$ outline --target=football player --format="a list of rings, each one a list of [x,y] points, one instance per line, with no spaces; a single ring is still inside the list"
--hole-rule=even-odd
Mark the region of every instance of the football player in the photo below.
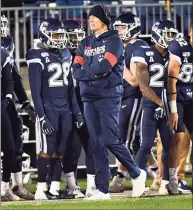
[[[123,91],[121,108],[119,120],[119,135],[126,145],[132,154],[135,155],[137,152],[139,145],[139,137],[137,131],[137,127],[139,127],[139,121],[141,114],[141,93],[139,89],[136,75],[135,66],[130,64],[131,57],[134,50],[141,46],[148,46],[145,41],[136,38],[141,32],[141,25],[140,21],[138,17],[131,13],[123,13],[118,17],[113,26],[115,30],[118,30],[119,35],[123,42],[124,47],[125,51],[125,61],[124,76],[123,85],[124,91]],[[117,174],[113,179],[110,185],[110,192],[120,192],[124,191],[124,181],[125,176],[129,176],[126,169],[120,163],[118,166],[118,170]]]
[[[9,116],[11,120],[12,128],[12,129],[8,131],[13,133],[14,141],[14,150],[15,148],[14,157],[15,155],[14,162],[11,176],[12,180],[12,189],[15,194],[24,199],[30,200],[34,200],[34,195],[31,193],[29,191],[23,184],[22,177],[22,165],[23,141],[21,135],[22,137],[23,129],[23,124],[22,119],[19,115],[13,102],[7,107],[7,111]],[[21,110],[25,110],[30,116],[33,121],[35,120],[35,114],[34,109],[29,102],[29,100],[25,90],[23,84],[22,78],[16,65],[15,61],[14,61],[12,70],[12,74],[14,82],[14,92],[16,95],[19,101],[22,105]],[[4,16],[6,15],[2,15],[1,18],[1,45],[7,49],[11,58],[12,57],[13,60],[14,46],[13,39],[8,34],[9,30],[8,25],[8,19]],[[9,126],[7,129],[10,128]]]
[[[73,124],[72,129],[67,146],[67,150],[64,156],[63,163],[63,173],[64,171],[68,189],[68,193],[73,193],[76,198],[84,197],[84,195],[79,188],[76,183],[75,173],[76,173],[78,162],[81,152],[82,144],[86,155],[86,161],[85,159],[86,164],[87,174],[87,186],[86,195],[91,194],[94,189],[96,188],[95,183],[95,174],[92,149],[89,140],[89,136],[86,124],[79,129]],[[68,41],[67,46],[70,51],[72,55],[72,60],[74,60],[77,50],[79,44],[81,40],[85,38],[85,32],[78,21],[69,19],[64,21],[63,20],[64,27],[67,32]],[[83,104],[81,100],[79,82],[73,78],[77,98],[82,114],[83,112]]]
[[[162,158],[163,166],[163,176],[161,186],[159,190],[159,194],[168,194],[166,186],[169,180],[168,155],[170,145],[171,137],[171,133],[169,128],[167,125],[167,121],[165,115],[163,106],[162,97],[165,80],[167,76],[167,66],[169,55],[167,49],[169,42],[177,35],[177,31],[174,25],[171,21],[167,20],[160,20],[153,25],[151,34],[151,38],[154,44],[153,46],[149,47],[142,47],[134,52],[132,60],[136,65],[136,71],[140,89],[143,95],[143,102],[141,124],[141,144],[138,152],[136,156],[136,162],[140,168],[144,169],[146,165],[147,159],[153,145],[156,135],[158,129],[161,137],[163,148]]]
[[[11,57],[10,57],[8,52],[5,48],[1,47],[1,123],[1,143],[3,155],[3,163],[2,161],[3,170],[1,184],[1,201],[12,201],[21,200],[18,196],[14,194],[12,190],[9,189],[9,183],[11,175],[12,168],[14,160],[14,142],[13,135],[10,131],[12,128],[10,119],[7,112],[7,106],[12,103],[12,96],[14,88],[14,84],[12,76],[12,68]]]
[[[39,200],[46,199],[73,198],[75,197],[61,194],[60,187],[60,180],[62,169],[63,156],[65,155],[67,141],[72,128],[72,121],[75,120],[80,127],[84,123],[83,118],[78,105],[73,84],[70,68],[71,60],[71,55],[69,51],[66,47],[67,39],[66,32],[63,27],[63,24],[57,19],[50,18],[43,21],[39,27],[39,38],[43,44],[43,48],[30,49],[27,53],[26,57],[29,73],[29,79],[32,96],[39,123],[39,131],[41,139],[41,146],[37,164],[38,172],[38,180],[37,189],[35,195],[35,199]],[[50,167],[52,173],[50,190],[47,192],[46,178],[48,171],[48,167]]]
[[[75,57],[73,65],[73,72],[74,78],[80,81],[80,92],[84,106],[84,115],[88,128],[93,149],[95,169],[95,178],[97,189],[87,200],[106,200],[110,199],[109,188],[109,171],[108,148],[128,170],[132,179],[133,188],[132,197],[138,197],[142,195],[145,189],[144,183],[146,179],[146,174],[144,170],[139,169],[131,157],[130,153],[119,136],[119,129],[118,125],[122,91],[123,63],[124,58],[122,41],[115,30],[111,30],[109,27],[110,23],[110,14],[107,8],[102,5],[97,5],[92,7],[89,13],[89,24],[93,32],[94,33],[82,40],[78,48],[76,57]]]
[[[170,174],[170,178],[169,189],[172,194],[178,194],[178,182],[176,169],[178,165],[178,151],[179,141],[183,141],[184,134],[185,130],[184,123],[188,131],[191,136],[191,139],[193,139],[193,120],[192,122],[193,116],[193,39],[193,22],[190,26],[190,41],[185,40],[183,37],[179,37],[171,42],[170,42],[168,50],[169,50],[170,56],[169,64],[168,69],[168,92],[169,108],[170,110],[169,115],[169,119],[168,121],[170,126],[175,132],[175,133],[172,139],[172,145],[170,153],[171,164],[169,170]]]

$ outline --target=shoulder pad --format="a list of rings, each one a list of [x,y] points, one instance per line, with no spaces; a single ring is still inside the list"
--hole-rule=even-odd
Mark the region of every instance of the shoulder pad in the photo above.
[[[41,65],[42,67],[42,69],[44,69],[44,65],[41,59],[41,57],[43,57],[41,54],[44,52],[40,52],[40,49],[33,49],[35,48],[28,50],[27,54],[26,55],[26,61],[29,67],[29,64],[33,63],[37,63]]]

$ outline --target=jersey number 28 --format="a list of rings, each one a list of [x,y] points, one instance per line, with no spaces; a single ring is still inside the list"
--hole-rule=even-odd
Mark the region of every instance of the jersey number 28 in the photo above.
[[[66,62],[65,61],[62,65],[58,63],[51,63],[48,67],[48,72],[55,72],[49,79],[48,81],[49,85],[49,87],[59,87],[64,86],[64,84],[68,86],[68,77],[70,69],[70,64]],[[63,74],[63,79],[61,79],[61,75]]]

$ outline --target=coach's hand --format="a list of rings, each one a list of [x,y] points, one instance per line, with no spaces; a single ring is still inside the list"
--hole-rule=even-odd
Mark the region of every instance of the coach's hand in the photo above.
[[[24,110],[29,114],[30,118],[32,121],[33,122],[35,122],[36,118],[36,116],[34,108],[28,101],[26,102],[24,102],[21,108],[21,112]]]
[[[168,124],[170,128],[170,129],[177,130],[178,126],[178,117],[179,119],[178,114],[177,112],[175,113],[170,113],[168,120]]]
[[[154,117],[156,120],[163,119],[165,116],[165,112],[163,108],[161,107],[157,107],[159,108],[155,109]]]
[[[40,122],[43,133],[47,134],[45,135],[50,135],[54,132],[54,128],[49,120],[45,115],[44,117],[40,118]]]
[[[77,113],[79,114],[76,114],[75,119],[75,123],[78,129],[82,127],[84,124],[84,119],[82,114],[81,113]]]

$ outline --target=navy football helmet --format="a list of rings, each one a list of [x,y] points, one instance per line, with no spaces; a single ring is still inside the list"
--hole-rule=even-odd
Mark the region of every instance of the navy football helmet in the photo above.
[[[153,25],[151,35],[151,40],[155,43],[162,47],[163,48],[167,48],[170,41],[176,38],[178,34],[178,31],[175,26],[174,23],[168,20],[160,20]]]
[[[132,39],[138,36],[141,32],[141,24],[140,20],[137,16],[133,14],[128,12],[129,13],[124,13],[122,14],[118,17],[113,25],[113,26],[116,31],[117,29],[122,40],[127,40]]]
[[[62,49],[66,47],[67,41],[67,34],[64,28],[63,29],[63,25],[58,19],[50,18],[48,19],[46,19],[40,24],[39,29],[39,38],[42,42],[43,43],[49,48],[55,48]]]
[[[84,29],[83,29],[78,21],[69,19],[68,20],[64,20],[63,22],[64,28],[67,32],[68,44],[68,48],[73,49],[77,49],[77,48],[79,44],[82,40],[83,39],[85,38],[85,33]]]
[[[7,37],[7,36],[9,32],[8,24],[8,20],[6,16],[4,15],[5,14],[1,15],[1,36],[3,37]]]

